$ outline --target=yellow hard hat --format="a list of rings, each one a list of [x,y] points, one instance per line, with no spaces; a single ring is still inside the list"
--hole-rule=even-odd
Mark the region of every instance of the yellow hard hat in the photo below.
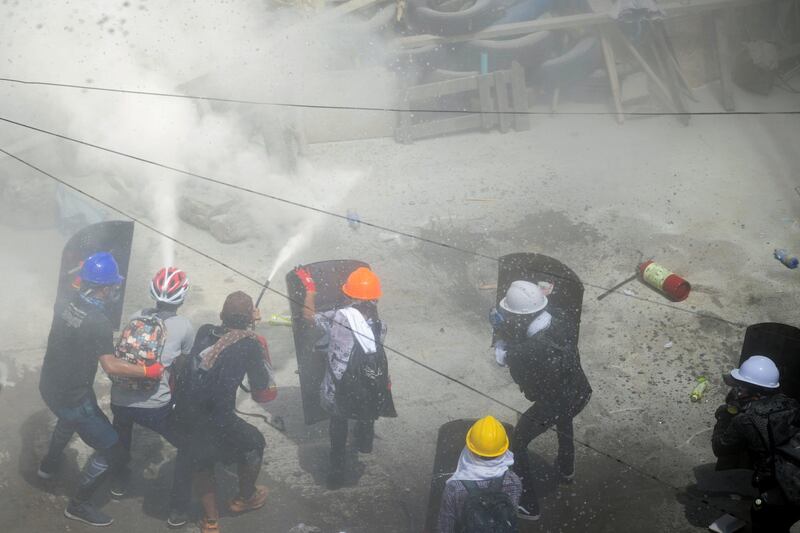
[[[498,420],[491,416],[487,416],[475,422],[469,430],[466,436],[466,446],[473,453],[479,456],[492,458],[497,457],[505,453],[509,447],[509,441],[505,428]]]

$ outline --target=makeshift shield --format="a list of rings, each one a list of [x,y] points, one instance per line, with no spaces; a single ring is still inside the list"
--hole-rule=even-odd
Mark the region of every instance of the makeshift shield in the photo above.
[[[450,476],[455,472],[461,452],[465,445],[467,432],[477,419],[460,419],[445,423],[440,428],[438,434],[425,523],[423,533],[435,533],[437,529],[437,523],[443,491],[446,483]],[[507,433],[510,437],[514,428],[511,425],[503,423]]]
[[[57,306],[73,297],[78,287],[76,282],[83,260],[95,253],[103,251],[110,252],[118,263],[120,275],[126,278],[121,287],[119,300],[108,304],[107,315],[115,330],[119,329],[123,309],[124,297],[131,251],[134,226],[133,221],[106,221],[84,227],[71,237],[63,249],[59,277],[58,289],[56,301]]]
[[[303,319],[303,310],[306,290],[293,270],[286,274],[286,283],[289,297],[295,346],[301,390],[301,394],[305,421],[308,425],[327,419],[328,415],[320,406],[320,388],[326,369],[326,353],[318,344],[320,334],[314,326]],[[315,303],[317,312],[326,312],[346,305],[350,300],[340,291],[350,273],[360,267],[370,267],[366,263],[355,260],[331,260],[304,265],[314,280],[317,288]]]
[[[780,374],[780,390],[788,396],[800,400],[800,328],[780,323],[760,323],[749,326],[746,330],[740,358],[740,365],[749,357],[755,355],[762,355],[770,358],[778,367]]]
[[[576,274],[568,267],[556,259],[545,255],[533,253],[515,253],[502,256],[499,261],[499,266],[496,303],[498,304],[505,295],[512,282],[519,280],[536,283],[545,282],[553,285],[552,292],[547,296],[548,300],[547,311],[572,325],[576,343],[579,329],[584,288],[582,283]]]

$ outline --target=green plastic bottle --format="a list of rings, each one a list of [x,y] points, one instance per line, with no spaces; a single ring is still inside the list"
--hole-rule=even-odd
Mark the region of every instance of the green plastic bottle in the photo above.
[[[699,402],[702,398],[708,386],[708,381],[705,376],[701,376],[697,378],[697,385],[695,386],[690,394],[690,398],[692,402]]]

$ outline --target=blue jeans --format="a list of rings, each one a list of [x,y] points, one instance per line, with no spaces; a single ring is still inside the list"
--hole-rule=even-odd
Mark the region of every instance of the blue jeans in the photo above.
[[[88,460],[81,473],[78,490],[73,498],[79,502],[86,502],[102,483],[110,468],[117,467],[126,461],[125,453],[120,449],[118,436],[108,419],[97,404],[95,396],[91,394],[75,407],[64,407],[47,404],[58,419],[51,440],[47,455],[42,462],[44,468],[53,468],[59,463],[65,448],[76,432],[83,442],[94,449],[95,453]]]
[[[110,449],[118,440],[118,436],[111,423],[97,404],[96,398],[92,394],[76,407],[63,407],[47,405],[58,419],[51,441],[47,456],[47,459],[57,462],[72,436],[77,433],[81,440],[93,449],[100,451]]]
[[[130,451],[132,440],[133,425],[136,424],[156,432],[177,448],[180,448],[181,433],[177,429],[171,418],[172,410],[172,404],[157,408],[128,407],[111,404],[111,409],[114,415],[113,426],[119,436],[120,441],[126,450]],[[176,457],[170,501],[171,510],[186,512],[189,506],[191,497],[192,469],[191,462],[187,454],[179,452]],[[120,469],[117,480],[122,483],[126,483],[130,472],[126,469]]]

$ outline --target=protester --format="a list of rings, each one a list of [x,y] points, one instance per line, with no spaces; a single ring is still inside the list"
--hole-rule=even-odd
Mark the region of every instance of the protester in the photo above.
[[[64,511],[65,517],[96,526],[109,526],[114,520],[96,507],[89,501],[111,469],[119,467],[127,462],[128,453],[108,419],[98,406],[93,387],[99,360],[104,371],[111,377],[159,379],[164,368],[158,363],[147,367],[126,362],[114,357],[113,328],[106,314],[108,308],[119,296],[122,277],[115,259],[109,252],[99,252],[85,259],[80,271],[80,288],[73,298],[57,305],[42,366],[39,388],[43,399],[48,407],[58,419],[51,440],[48,452],[42,461],[37,473],[40,478],[51,480],[62,462],[64,449],[75,432],[94,451],[81,472],[78,488]]]
[[[190,320],[176,313],[184,302],[189,286],[188,278],[183,271],[174,267],[160,269],[151,280],[149,287],[151,297],[156,301],[156,307],[138,311],[132,318],[131,324],[120,342],[121,346],[131,342],[144,343],[139,337],[151,335],[154,330],[163,329],[165,334],[156,348],[160,351],[160,364],[166,368],[159,381],[127,380],[114,379],[111,388],[111,409],[113,413],[113,425],[125,450],[130,451],[134,423],[158,433],[174,446],[178,447],[179,433],[171,420],[173,406],[169,381],[172,375],[172,365],[180,355],[190,353],[194,338],[194,333]],[[188,521],[187,514],[191,496],[191,467],[184,453],[176,459],[170,503],[170,513],[167,522],[170,527],[180,527]],[[112,479],[111,493],[116,499],[125,496],[131,471],[126,467],[118,470]]]
[[[456,471],[447,481],[443,492],[438,521],[438,533],[517,532],[517,509],[522,491],[521,479],[509,468],[514,464],[514,454],[508,451],[509,440],[503,425],[492,416],[487,416],[474,423],[466,434],[466,444],[461,453]]]
[[[392,399],[387,360],[383,345],[387,329],[379,318],[377,305],[382,292],[379,277],[367,267],[360,267],[351,273],[342,288],[342,293],[350,299],[350,305],[324,313],[315,313],[316,284],[307,269],[299,268],[295,271],[306,291],[303,319],[319,328],[320,344],[326,345],[326,372],[321,385],[320,398],[322,407],[330,414],[329,436],[331,445],[328,488],[337,489],[343,484],[346,468],[346,446],[350,419],[355,420],[356,446],[360,453],[372,453],[375,421],[382,416],[396,416]]]
[[[256,484],[262,465],[265,440],[257,428],[235,414],[237,390],[246,374],[255,401],[265,402],[275,398],[276,392],[266,341],[251,330],[261,317],[251,297],[238,290],[227,297],[220,315],[221,325],[205,324],[198,331],[189,360],[176,385],[176,402],[175,413],[177,426],[186,433],[185,445],[179,448],[179,456],[186,453],[195,471],[195,487],[205,512],[200,524],[202,533],[215,533],[219,531],[219,510],[216,502],[214,468],[215,463],[238,464],[238,495],[227,504],[228,511],[238,513],[258,509],[265,505],[268,491],[266,486]]]
[[[531,282],[519,280],[511,284],[505,296],[491,315],[496,337],[495,352],[497,364],[509,366],[511,376],[528,400],[534,403],[520,418],[514,430],[511,445],[515,457],[514,470],[521,478],[524,490],[520,500],[519,517],[525,520],[537,520],[540,515],[527,448],[531,441],[550,428],[555,426],[558,442],[557,469],[563,481],[568,482],[573,479],[575,456],[573,437],[573,419],[588,403],[592,390],[582,368],[578,348],[577,324],[573,324],[554,310],[549,313],[547,295],[541,287]]]
[[[746,452],[749,456],[754,469],[753,484],[759,492],[751,508],[752,529],[753,533],[788,533],[792,525],[800,519],[800,506],[797,500],[797,486],[800,473],[796,464],[778,457],[778,449],[800,433],[800,403],[779,392],[780,374],[774,362],[766,356],[755,355],[744,361],[739,368],[733,369],[724,379],[732,387],[724,404],[719,407],[715,414],[717,420],[712,437],[712,450],[717,457],[724,457]],[[796,489],[788,495],[786,489]]]

